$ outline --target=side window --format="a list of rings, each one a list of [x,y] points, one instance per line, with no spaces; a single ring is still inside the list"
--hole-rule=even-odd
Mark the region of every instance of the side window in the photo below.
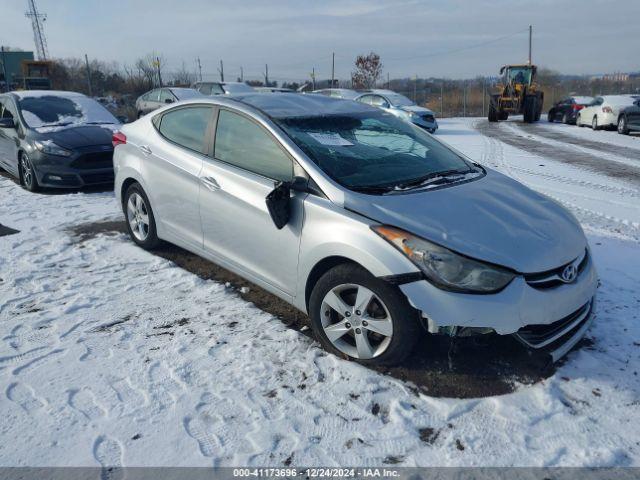
[[[292,161],[269,134],[261,127],[252,121],[242,116],[226,110],[221,110],[218,118],[215,142],[215,158],[238,167],[275,180],[288,181],[293,178],[293,165]]]
[[[371,97],[371,103],[373,106],[384,107],[385,107],[389,105],[387,101],[382,97],[380,96],[376,95]]]
[[[204,95],[211,95],[211,85],[209,84],[199,84],[196,88],[198,91]]]
[[[206,149],[205,141],[207,129],[212,113],[212,107],[200,106],[195,107],[179,108],[166,112],[161,118],[159,130],[160,134],[169,140],[181,146],[200,153],[204,153]]]
[[[172,93],[167,89],[162,89],[160,95],[160,102],[163,103],[172,103],[176,100],[175,99]]]
[[[357,101],[368,105],[371,105],[372,97],[374,96],[370,95],[365,95],[358,98]]]
[[[13,119],[14,117],[8,107],[8,102],[9,101],[0,99],[0,118],[9,118]]]

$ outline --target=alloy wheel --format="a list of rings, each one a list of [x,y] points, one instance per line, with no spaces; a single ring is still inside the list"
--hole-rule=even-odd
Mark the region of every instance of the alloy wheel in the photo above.
[[[23,183],[27,189],[32,189],[33,187],[35,175],[30,161],[27,155],[23,154],[21,157],[20,162],[22,173],[22,177]]]
[[[138,241],[143,242],[147,239],[149,233],[149,216],[147,207],[145,202],[141,195],[135,192],[129,196],[127,204],[127,217],[131,231]]]
[[[620,117],[619,121],[618,122],[618,127],[617,129],[619,134],[626,134],[626,122],[624,117]]]
[[[355,284],[341,284],[331,289],[325,296],[321,304],[321,320],[324,333],[335,348],[353,358],[364,360],[379,356],[387,349],[391,341],[393,333],[393,320],[384,302],[371,290],[361,285]]]

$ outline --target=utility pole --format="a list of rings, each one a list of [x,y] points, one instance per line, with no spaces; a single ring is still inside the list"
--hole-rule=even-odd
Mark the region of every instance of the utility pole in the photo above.
[[[155,64],[157,69],[157,73],[159,85],[160,88],[162,88],[163,84],[162,85],[161,70],[161,66],[160,59],[161,58],[157,57],[156,58]]]
[[[221,82],[224,82],[224,75],[223,60],[220,60],[220,66],[218,70],[220,75]]]
[[[243,68],[244,67],[240,66],[240,81],[243,82],[244,82]]]
[[[202,68],[201,64],[200,57],[197,57],[197,65],[199,73],[199,80],[202,81]]]
[[[440,114],[441,118],[444,117],[443,106],[443,87],[444,81],[441,81],[440,88]]]
[[[85,54],[85,61],[87,78],[88,84],[88,88],[89,96],[91,97],[93,96],[92,89],[92,84],[91,73],[87,54]]]
[[[528,64],[531,65],[532,65],[532,25],[530,25],[529,28],[529,47]]]
[[[265,64],[265,86],[269,86],[268,68],[268,64]]]
[[[466,117],[466,81],[463,81],[463,117]]]
[[[1,45],[0,49],[2,57],[3,79],[4,77],[5,87],[5,91],[9,91],[10,89],[9,84],[9,80],[7,77],[6,65],[5,52],[5,47]]]
[[[485,114],[485,109],[486,89],[486,80],[484,76],[483,75],[482,82],[483,91],[482,96],[482,115],[484,118]]]
[[[316,90],[316,86],[315,77],[316,79],[315,72],[315,67],[312,67],[312,71],[311,75],[312,81],[312,90]]]
[[[334,88],[335,76],[335,52],[333,52],[332,55],[332,65],[331,84],[331,88]]]
[[[416,104],[417,102],[417,74],[415,75],[414,84],[414,90],[413,99]]]
[[[387,89],[390,89],[390,81],[389,72],[387,72]]]

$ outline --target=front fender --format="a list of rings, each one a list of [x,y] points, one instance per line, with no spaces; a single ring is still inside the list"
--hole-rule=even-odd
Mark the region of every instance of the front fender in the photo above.
[[[418,272],[418,268],[407,258],[369,228],[376,222],[337,206],[327,199],[309,195],[305,201],[305,216],[300,245],[296,299],[296,307],[306,312],[306,291],[307,281],[315,266],[324,260],[333,257],[342,257],[359,264],[376,277]]]

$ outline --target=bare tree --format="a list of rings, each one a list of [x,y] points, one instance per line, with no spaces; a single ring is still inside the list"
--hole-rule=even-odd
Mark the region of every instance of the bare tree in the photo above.
[[[162,70],[165,62],[163,57],[154,52],[136,60],[135,65],[141,75],[143,75],[151,86],[159,85],[161,83],[160,79],[162,74]]]
[[[196,77],[195,73],[187,70],[186,66],[183,60],[181,68],[173,73],[173,84],[177,86],[191,86],[195,81]]]
[[[366,55],[358,55],[355,61],[355,71],[353,71],[351,76],[352,82],[354,88],[373,88],[382,73],[382,64],[380,60],[380,56],[373,52]]]

